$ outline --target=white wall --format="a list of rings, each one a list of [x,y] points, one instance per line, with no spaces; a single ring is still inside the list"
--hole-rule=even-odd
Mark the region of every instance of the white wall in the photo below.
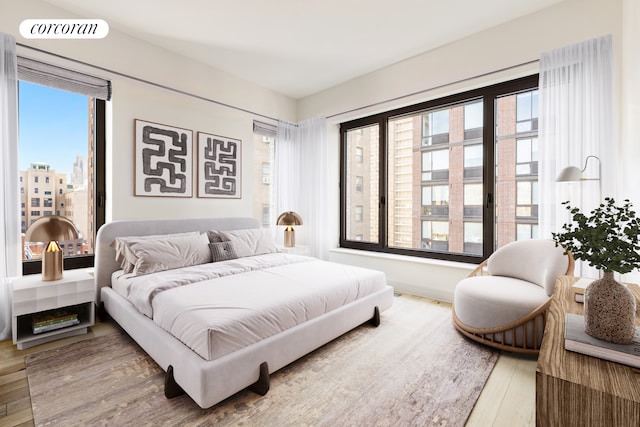
[[[555,6],[490,29],[342,84],[298,101],[298,120],[320,115],[330,116],[329,143],[331,187],[336,192],[331,199],[332,225],[331,235],[335,236],[334,247],[338,247],[339,221],[339,123],[359,117],[498,82],[536,73],[538,68],[537,60],[542,52],[606,34],[613,35],[616,87],[619,95],[622,58],[622,0],[568,0]],[[471,266],[458,263],[449,263],[343,250],[339,249],[331,253],[331,260],[383,269],[397,290],[448,301],[452,300],[454,285],[471,271]],[[638,180],[635,170],[632,174]],[[624,0],[633,3],[637,0]]]
[[[610,33],[614,40],[617,93],[622,99],[622,85],[634,86],[634,94],[626,96],[620,110],[627,108],[621,151],[638,154],[639,146],[632,136],[638,134],[638,81],[638,26],[639,22],[637,0],[567,0],[555,6],[496,27],[350,81],[309,97],[296,101],[227,74],[150,45],[112,29],[107,39],[74,41],[24,40],[17,34],[21,20],[32,18],[73,18],[70,14],[38,0],[0,0],[0,31],[15,35],[20,43],[237,106],[269,116],[293,121],[321,115],[332,115],[328,134],[330,143],[329,188],[334,189],[331,200],[330,234],[334,237],[333,246],[337,247],[339,228],[339,144],[338,122],[537,72],[536,63],[510,69],[516,65],[538,60],[541,52]],[[124,78],[108,72],[71,64],[72,68],[113,79],[114,95],[108,126],[108,219],[252,215],[252,196],[250,181],[252,116]],[[133,196],[133,118],[138,118],[243,139],[243,198],[238,200],[140,198]],[[340,250],[331,253],[332,260],[382,269],[398,290],[450,301],[455,284],[470,271],[471,266],[459,264]],[[621,179],[628,183],[638,183],[638,176],[630,159],[621,164]],[[19,54],[65,65],[69,62],[19,48]],[[621,85],[622,71],[623,34],[625,42],[624,53],[634,52],[633,60],[624,63],[624,81]],[[344,114],[335,114],[375,104],[371,107]],[[625,7],[625,23],[623,32],[623,3]]]
[[[128,75],[275,118],[295,120],[296,103],[293,99],[133,38],[112,28],[108,36],[101,40],[28,40],[21,37],[18,30],[20,22],[30,18],[76,18],[69,13],[37,0],[0,0],[0,31],[14,35],[17,42],[49,52],[106,69],[98,69],[24,48],[18,47],[18,54],[111,79],[113,86],[113,96],[107,126],[107,220],[138,218],[160,218],[253,215],[251,178],[253,119],[269,120],[124,77],[118,74]],[[197,130],[243,140],[243,182],[241,199],[204,199],[194,198],[134,197],[133,178],[134,159],[133,126],[135,118],[194,130],[194,140]]]

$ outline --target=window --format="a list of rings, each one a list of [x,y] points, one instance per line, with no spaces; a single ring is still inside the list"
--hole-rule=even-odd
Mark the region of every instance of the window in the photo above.
[[[355,190],[360,193],[363,192],[363,185],[364,181],[362,176],[356,176],[355,179]]]
[[[445,185],[427,186],[422,187],[422,215],[443,216],[448,217],[449,211],[449,187]]]
[[[483,236],[482,222],[464,222],[464,249],[465,253],[469,253],[478,255],[482,255],[483,245],[482,246]]]
[[[534,90],[521,93],[516,95],[517,120],[516,129],[517,133],[532,131],[537,131],[538,127],[538,90]]]
[[[340,243],[342,247],[478,263],[506,242],[515,240],[526,234],[535,235],[537,228],[537,161],[537,75],[536,75],[362,118],[341,124],[341,228]]]
[[[65,269],[93,266],[94,243],[95,233],[104,220],[104,145],[105,101],[96,99],[80,94],[19,80],[19,154],[20,162],[19,171],[24,190],[21,191],[22,203],[29,201],[31,207],[44,207],[44,210],[21,210],[22,233],[39,218],[56,214],[67,216],[79,230],[79,240],[60,243],[75,250],[65,251]],[[23,274],[32,274],[41,271],[42,242],[25,242],[23,254]],[[85,158],[91,158],[94,168],[73,172],[78,153]],[[72,200],[75,208],[61,211],[57,207],[63,207],[66,199]],[[65,137],[56,137],[57,133]]]
[[[351,240],[360,242],[377,243],[379,238],[379,221],[378,208],[380,192],[379,183],[380,174],[378,166],[380,158],[379,146],[380,128],[377,124],[372,126],[356,127],[348,131],[345,135],[345,142],[344,147],[353,161],[346,165],[346,178],[343,182],[343,195],[350,204],[343,211],[345,215],[342,225],[345,234]],[[361,185],[362,191],[357,190]]]
[[[464,105],[464,140],[473,139],[477,139],[482,137],[483,117],[483,102],[475,102]]]
[[[474,218],[481,219],[483,214],[483,185],[481,184],[464,184],[463,189],[463,202],[464,206],[463,211],[463,216],[465,219]]]
[[[427,146],[448,143],[449,139],[449,109],[429,112],[422,115],[423,130],[422,137],[422,143]]]
[[[253,216],[261,219],[262,226],[267,228],[271,226],[272,186],[271,187],[272,179],[274,148],[276,130],[275,126],[259,122],[254,122],[253,149],[253,169],[254,173],[253,198]]]

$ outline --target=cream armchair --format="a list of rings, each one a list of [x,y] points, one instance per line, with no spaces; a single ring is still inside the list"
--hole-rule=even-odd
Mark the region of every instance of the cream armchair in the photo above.
[[[502,350],[530,354],[538,354],[544,331],[547,310],[550,304],[557,277],[561,275],[573,275],[574,261],[571,253],[567,254],[551,240],[534,239],[510,243],[500,248],[472,272],[469,276],[458,283],[455,289],[452,311],[453,323],[460,332],[471,339]]]

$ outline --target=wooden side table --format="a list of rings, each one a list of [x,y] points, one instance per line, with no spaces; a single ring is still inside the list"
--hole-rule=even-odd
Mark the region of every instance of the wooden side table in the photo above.
[[[570,289],[578,277],[560,276],[557,281],[551,305],[548,313],[544,336],[538,358],[536,373],[536,426],[640,426],[640,370],[628,366],[565,350],[564,345],[565,313],[584,314],[583,305],[574,301]],[[636,317],[636,325],[640,325],[640,318]]]
[[[14,281],[12,288],[12,333],[13,343],[21,350],[53,340],[86,333],[89,327],[95,323],[95,300],[96,290],[94,276],[86,268],[76,270],[66,270],[62,279],[53,281],[41,281],[41,274],[25,276]],[[51,331],[33,334],[33,314],[44,312],[57,309],[64,309],[78,314],[79,324]]]

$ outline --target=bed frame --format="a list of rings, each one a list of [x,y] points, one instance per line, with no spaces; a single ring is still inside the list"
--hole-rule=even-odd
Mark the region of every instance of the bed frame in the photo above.
[[[207,408],[248,387],[263,396],[269,390],[269,375],[363,323],[369,322],[376,327],[380,322],[380,312],[390,307],[393,300],[393,289],[388,285],[382,290],[273,336],[215,360],[207,361],[158,326],[149,318],[141,314],[125,299],[110,288],[111,274],[121,268],[115,260],[115,250],[110,246],[116,236],[135,236],[196,231],[260,228],[261,224],[254,218],[207,218],[201,219],[149,220],[114,221],[103,225],[97,233],[95,260],[96,299],[102,312],[107,312],[156,362],[166,372],[165,394],[169,399],[185,392],[202,408]]]

